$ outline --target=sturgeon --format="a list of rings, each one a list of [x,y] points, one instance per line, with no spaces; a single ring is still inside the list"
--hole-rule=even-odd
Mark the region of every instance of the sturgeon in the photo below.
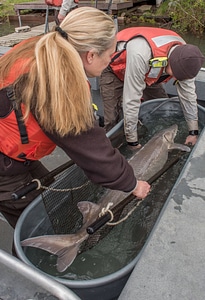
[[[65,271],[72,263],[78,254],[81,245],[89,236],[86,229],[91,224],[98,218],[103,208],[105,208],[109,205],[111,205],[111,209],[126,197],[127,197],[127,193],[110,189],[101,199],[97,204],[87,201],[78,202],[77,206],[83,216],[83,226],[74,234],[50,235],[29,238],[21,241],[21,246],[29,246],[45,250],[57,256],[57,270],[61,272]],[[133,167],[134,173],[137,179],[147,181],[154,175],[163,168],[168,158],[168,153],[170,150],[177,149],[183,151],[190,152],[190,148],[185,145],[174,143],[174,139],[177,133],[178,127],[176,124],[157,133],[129,160],[129,164]]]

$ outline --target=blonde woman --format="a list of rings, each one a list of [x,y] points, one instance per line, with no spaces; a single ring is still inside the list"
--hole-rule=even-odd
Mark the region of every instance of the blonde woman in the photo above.
[[[0,138],[1,142],[0,151],[0,211],[14,228],[22,211],[37,195],[39,191],[30,192],[25,198],[15,201],[11,199],[11,193],[29,182],[34,178],[39,178],[48,172],[46,168],[38,160],[52,152],[56,145],[62,148],[75,163],[82,168],[90,180],[107,188],[131,192],[139,198],[145,198],[150,189],[149,183],[142,181],[137,181],[131,167],[117,149],[113,148],[103,129],[95,122],[91,100],[90,90],[87,77],[99,76],[109,63],[116,46],[116,39],[115,26],[111,17],[95,8],[83,7],[72,11],[68,14],[59,27],[43,36],[33,38],[25,41],[15,47],[0,59]]]

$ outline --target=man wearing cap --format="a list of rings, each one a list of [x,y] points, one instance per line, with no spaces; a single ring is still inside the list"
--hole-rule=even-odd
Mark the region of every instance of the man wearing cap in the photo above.
[[[123,102],[124,125],[127,143],[132,150],[142,147],[138,141],[137,126],[138,120],[138,116],[141,100],[147,100],[157,98],[168,98],[164,90],[162,84],[174,77],[177,83],[176,85],[179,98],[188,128],[188,135],[184,144],[196,144],[198,133],[198,122],[197,97],[195,91],[195,77],[201,68],[205,58],[196,46],[187,44],[178,34],[173,31],[159,28],[147,27],[131,27],[118,32],[117,37],[117,47],[116,51],[112,57],[110,65],[104,70],[100,78],[100,89],[104,107],[104,111],[105,129],[108,131],[118,122],[122,114],[122,104]]]

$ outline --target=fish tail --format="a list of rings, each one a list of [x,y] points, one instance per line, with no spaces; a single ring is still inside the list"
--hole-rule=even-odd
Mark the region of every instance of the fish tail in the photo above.
[[[78,235],[74,234],[69,234],[71,235],[49,235],[29,238],[22,241],[21,240],[21,245],[24,247],[33,247],[41,249],[46,251],[55,255],[57,255],[57,269],[60,273],[61,272],[65,271],[72,263],[76,257],[78,253],[81,242],[82,244],[82,239],[80,242]]]

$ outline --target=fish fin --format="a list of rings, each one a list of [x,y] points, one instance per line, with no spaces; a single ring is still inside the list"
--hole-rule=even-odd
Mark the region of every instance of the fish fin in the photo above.
[[[191,151],[190,147],[186,146],[186,145],[174,143],[174,144],[170,146],[169,150],[174,150],[175,149],[187,152],[190,152]]]
[[[76,245],[78,244],[69,247],[66,247],[62,249],[61,249],[55,254],[58,256],[57,261],[57,269],[59,272],[63,272],[72,264],[78,253],[80,244]]]
[[[62,272],[72,264],[78,253],[80,245],[82,241],[79,241],[79,239],[78,235],[74,234],[69,234],[71,235],[49,235],[30,238],[21,241],[21,245],[24,246],[28,246],[38,248],[46,251],[58,256],[57,263],[57,271]]]
[[[93,203],[89,201],[81,201],[77,203],[78,208],[83,216],[83,224],[84,224],[90,220],[90,217],[92,214],[100,209],[100,206],[97,204]]]
[[[65,247],[65,235],[47,235],[43,236],[33,237],[21,241],[21,245],[24,246],[28,246],[37,248],[45,250],[53,254],[57,254],[58,251],[64,247]]]

